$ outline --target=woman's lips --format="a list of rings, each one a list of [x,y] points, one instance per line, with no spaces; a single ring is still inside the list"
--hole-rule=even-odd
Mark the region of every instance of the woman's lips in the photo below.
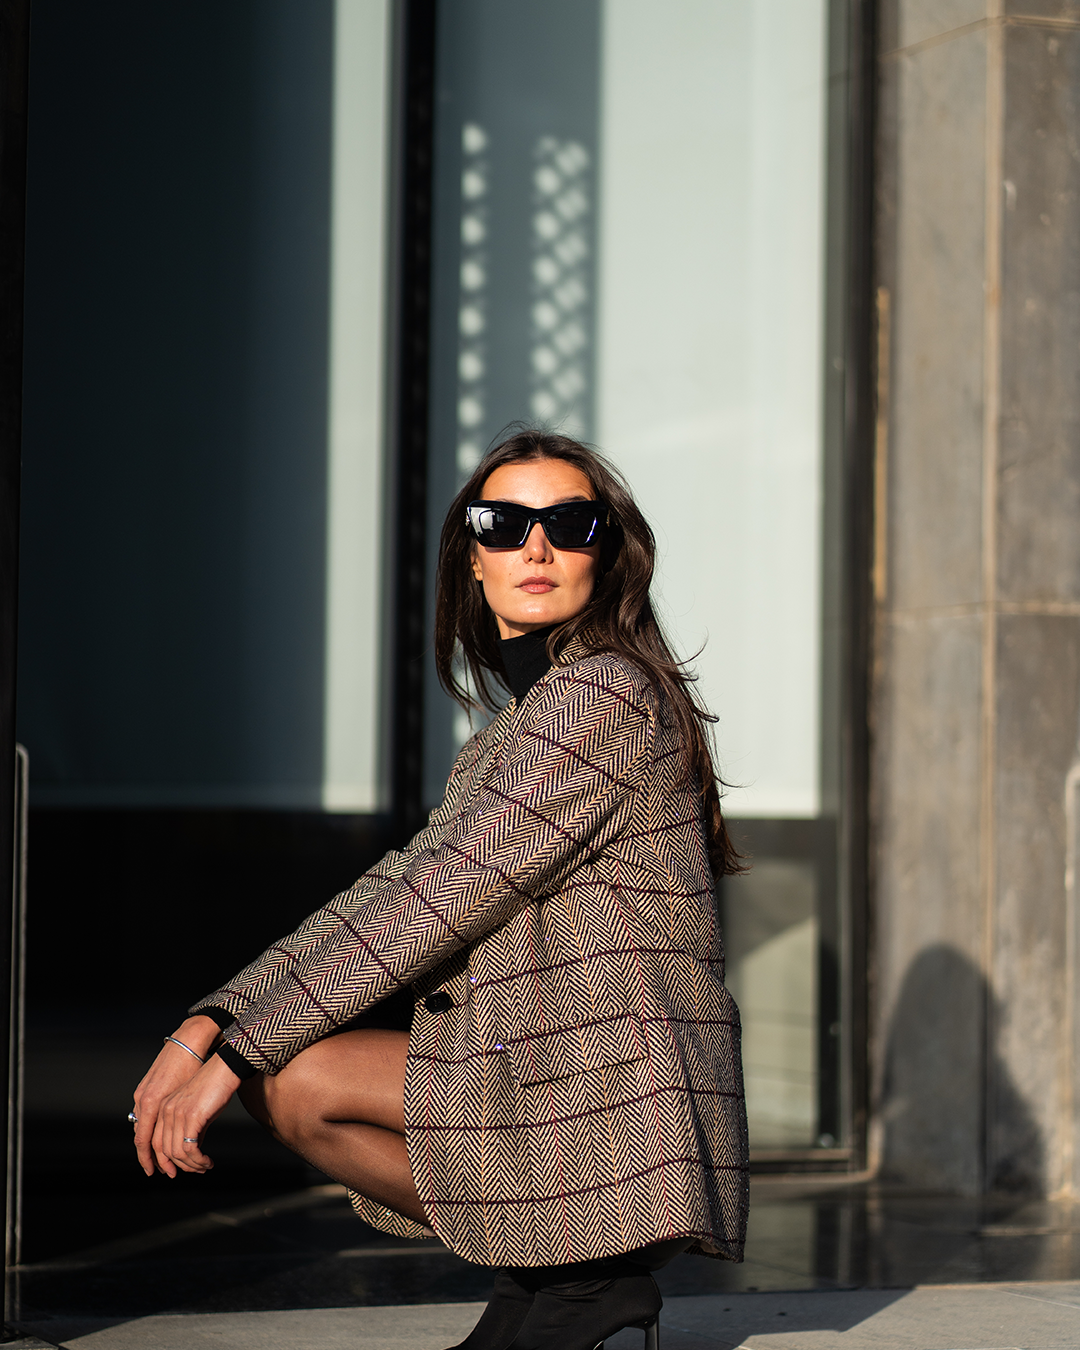
[[[554,589],[555,587],[553,582],[547,578],[541,577],[531,577],[520,583],[519,588],[531,594],[544,594]]]

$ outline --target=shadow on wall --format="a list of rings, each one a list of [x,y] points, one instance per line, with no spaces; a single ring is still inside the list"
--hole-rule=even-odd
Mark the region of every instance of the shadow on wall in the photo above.
[[[881,1179],[973,1196],[989,1192],[1034,1195],[1045,1194],[1045,1147],[1037,1124],[992,1044],[987,1053],[985,1028],[1001,1025],[1000,1006],[981,973],[962,952],[943,943],[922,950],[908,968],[895,1009],[888,1037],[878,1113],[882,1126]]]

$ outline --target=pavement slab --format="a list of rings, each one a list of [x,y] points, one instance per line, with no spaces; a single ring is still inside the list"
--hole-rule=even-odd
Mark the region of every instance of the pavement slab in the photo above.
[[[675,1297],[667,1299],[661,1321],[662,1350],[910,1350],[1080,1350],[1080,1281],[1013,1284],[937,1285],[905,1289],[821,1290]],[[77,1350],[357,1350],[440,1350],[460,1343],[484,1307],[476,1302],[395,1306],[152,1316],[134,1318],[52,1320],[20,1325],[26,1339],[11,1344],[11,1350],[40,1350],[41,1346]],[[642,1333],[628,1330],[608,1340],[608,1350],[642,1350]]]
[[[358,1350],[416,1350],[458,1345],[478,1319],[484,1304],[416,1305],[239,1313],[160,1315],[130,1319],[88,1319],[70,1323],[58,1322],[25,1329],[66,1350],[240,1350]]]

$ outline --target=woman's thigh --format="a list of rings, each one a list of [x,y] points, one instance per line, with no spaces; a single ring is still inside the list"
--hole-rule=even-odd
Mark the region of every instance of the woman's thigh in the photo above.
[[[250,1113],[276,1131],[289,1132],[302,1121],[337,1123],[361,1121],[404,1134],[404,1085],[408,1035],[401,1031],[367,1029],[340,1033],[318,1042],[296,1056],[275,1076],[261,1075],[245,1084],[239,1095]]]

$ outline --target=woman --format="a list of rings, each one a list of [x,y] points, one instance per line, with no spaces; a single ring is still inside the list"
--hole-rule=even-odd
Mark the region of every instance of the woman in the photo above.
[[[404,1237],[435,1233],[463,1258],[498,1268],[494,1299],[465,1344],[471,1350],[586,1350],[627,1324],[654,1328],[661,1299],[649,1272],[683,1249],[741,1261],[749,1189],[737,1011],[725,988],[713,877],[739,868],[721,817],[704,712],[664,641],[649,604],[654,538],[620,477],[598,454],[563,436],[526,430],[489,453],[452,504],[441,538],[435,655],[442,682],[464,706],[497,709],[496,679],[514,696],[459,753],[442,803],[421,832],[190,1012],[135,1093],[136,1147],[145,1172],[207,1171],[203,1134],[234,1093],[285,1144],[350,1189],[357,1212],[372,1225]],[[345,1029],[352,1018],[406,988],[416,1001],[411,1030]]]

